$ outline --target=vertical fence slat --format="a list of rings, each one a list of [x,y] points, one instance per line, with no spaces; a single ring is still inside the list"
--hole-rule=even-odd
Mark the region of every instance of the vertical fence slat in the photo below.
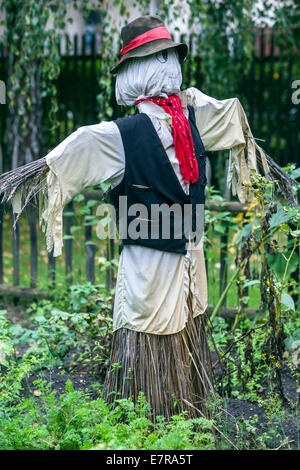
[[[227,262],[228,250],[228,225],[226,222],[226,225],[224,233],[220,238],[221,245],[220,254],[220,280],[219,287],[220,297],[226,287],[227,283],[228,264]],[[226,301],[227,295],[225,297],[222,305],[226,306]]]
[[[263,105],[259,107],[258,111],[258,129],[262,129],[263,117],[263,111],[264,101],[263,97],[265,77],[265,32],[262,28],[261,33],[261,46],[260,50],[259,71],[259,77],[258,98],[258,102],[262,104]]]
[[[205,165],[206,170],[207,186],[208,188],[211,187],[211,182],[212,170],[210,161],[209,157],[206,157],[206,167]],[[205,245],[203,250],[205,265],[206,273],[208,273],[208,261],[207,259]]]
[[[115,253],[115,242],[113,238],[108,238],[106,244],[106,256],[107,260],[110,264],[106,271],[106,288],[108,292],[113,286],[113,269],[111,263],[112,259],[114,259]],[[111,219],[110,224],[110,231],[113,232],[113,225],[114,223]]]
[[[97,96],[98,92],[97,91],[98,84],[97,83],[96,62],[96,36],[94,33],[92,37],[91,50],[91,54],[90,58],[91,62],[91,72],[92,94],[92,101],[89,99],[90,114],[93,120],[93,122],[96,122],[97,117],[96,104],[96,99],[95,102],[93,96]]]
[[[82,37],[82,42],[81,63],[81,75],[83,83],[86,83],[90,81],[92,77],[88,76],[87,75],[86,70],[87,60],[89,60],[89,56],[86,55],[86,37],[84,34]],[[86,87],[83,87],[83,92],[79,93],[81,99],[80,100],[80,115],[82,116],[83,122],[87,122],[87,114],[86,116],[87,108],[87,104],[88,100],[86,98]]]
[[[55,283],[55,277],[56,261],[54,256],[53,255],[53,248],[52,250],[49,254],[48,252],[48,278],[50,282],[50,285],[54,285]]]
[[[224,234],[220,238],[221,245],[220,252],[220,281],[219,286],[220,296],[221,296],[226,287],[227,283],[228,263],[227,264],[228,248],[228,234],[229,230],[228,223],[226,223]],[[225,196],[226,200],[230,200],[230,190],[227,184],[227,176],[229,169],[229,160],[226,161],[225,176]],[[222,304],[222,305],[226,307],[227,295],[226,295]]]
[[[290,90],[286,90],[287,94],[287,99],[289,104],[288,109],[288,111],[285,122],[285,131],[286,143],[285,147],[289,156],[292,156],[293,152],[293,145],[290,137],[291,127],[292,125],[291,120],[292,116],[290,112],[292,103],[290,97]],[[292,56],[291,54],[288,60],[287,75],[287,83],[292,84]]]
[[[268,81],[269,85],[267,88],[268,93],[268,97],[271,102],[272,98],[272,94],[274,93],[274,84],[273,86],[274,80],[274,35],[273,31],[271,31],[270,40],[270,55],[268,61],[269,59],[269,76]],[[268,124],[267,129],[267,142],[270,143],[272,135],[275,122],[272,118],[273,110],[273,106],[266,106]]]
[[[0,282],[2,285],[3,281],[3,222],[4,208],[3,204],[0,203]],[[0,174],[4,173],[3,172],[3,157],[2,146],[0,142]],[[2,48],[1,51],[2,53]]]
[[[255,99],[255,92],[251,92],[248,97],[249,111],[249,120],[251,128],[255,133],[254,124],[254,119]],[[252,84],[253,88],[255,85],[255,76],[256,60],[255,49],[252,55],[252,59],[249,74],[249,79]],[[253,31],[253,40],[255,44],[255,37],[256,39],[255,31]]]
[[[72,276],[72,254],[73,240],[70,238],[67,238],[65,242],[65,260],[66,276],[66,280],[67,284],[71,284],[73,279]],[[73,222],[73,215],[67,215],[65,217],[65,225],[66,235],[69,237],[71,236],[71,229]],[[72,213],[73,214],[73,210],[74,210],[72,201],[71,202],[67,204],[67,212]]]
[[[31,269],[30,276],[30,287],[34,288],[37,286],[38,270],[38,252],[37,239],[36,216],[36,208],[32,205],[28,205],[28,216],[30,236],[30,265]]]
[[[73,108],[70,105],[70,93],[71,83],[69,82],[70,78],[70,65],[71,61],[70,50],[70,39],[68,35],[66,35],[66,44],[65,65],[65,79],[64,83],[65,89],[64,88],[65,100],[64,121],[64,137],[67,137],[69,135],[68,116],[68,111]]]
[[[276,74],[277,78],[276,81],[277,85],[276,90],[276,118],[277,128],[275,134],[273,135],[274,143],[274,154],[273,158],[280,160],[281,156],[280,147],[280,143],[282,132],[281,126],[282,120],[281,114],[282,110],[283,101],[282,92],[282,76],[283,70],[281,61],[281,57],[282,51],[280,47],[276,62],[277,62],[277,67]],[[281,163],[283,166],[286,162],[285,157]]]
[[[298,289],[292,295],[296,308],[297,308],[298,304],[300,300],[299,284],[300,282],[300,266],[298,261],[298,266],[296,270],[291,274],[291,276],[295,281],[297,287],[298,285]],[[294,256],[298,256],[299,258],[297,259],[300,259],[300,245]],[[287,236],[287,241],[289,242],[294,241],[294,238],[289,234],[288,238]],[[297,225],[291,222],[291,226],[292,230],[296,230],[297,229]]]
[[[72,60],[73,67],[72,68],[72,73],[74,82],[73,83],[73,87],[75,87],[75,93],[73,97],[73,131],[77,129],[78,125],[78,114],[79,116],[78,109],[78,103],[80,102],[81,96],[81,91],[80,93],[78,89],[76,91],[76,83],[78,87],[84,86],[83,85],[78,79],[78,63],[80,59],[79,55],[78,46],[78,37],[76,34],[74,37],[74,52]],[[68,59],[71,60],[71,58]]]
[[[86,223],[85,228],[85,237],[86,259],[86,279],[92,283],[96,282],[95,281],[95,247],[92,243],[91,245],[92,239],[92,227],[93,226],[88,223]],[[89,215],[92,215],[92,208],[90,208],[89,213]]]
[[[300,125],[300,103],[296,106],[297,110],[297,114],[295,130],[296,128],[297,130],[295,138],[295,155],[299,155],[300,141],[300,131],[299,133]]]
[[[13,283],[15,286],[19,285],[20,281],[20,276],[19,247],[19,241],[20,237],[19,226],[19,222],[17,222],[15,227],[13,230]],[[14,212],[13,217],[13,222],[14,224],[17,216]]]
[[[0,284],[4,283],[3,282],[3,214],[4,210],[3,204],[0,204]]]

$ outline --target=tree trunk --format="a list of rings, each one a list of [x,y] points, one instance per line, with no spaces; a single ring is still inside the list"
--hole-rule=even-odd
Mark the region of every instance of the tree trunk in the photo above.
[[[22,54],[18,55],[13,51],[22,51],[22,45],[25,41],[26,28],[15,37],[14,33],[19,20],[17,9],[12,5],[7,4],[7,23],[8,34],[7,38],[8,58],[8,108],[7,128],[8,142],[8,153],[11,157],[10,167],[13,169],[23,164],[28,163],[40,157],[40,149],[42,133],[42,111],[41,88],[39,68],[39,60],[34,60],[30,63],[26,62],[24,66]]]
[[[37,61],[31,63],[30,72],[31,73],[30,88],[26,96],[18,92],[10,81],[8,81],[8,89],[11,91],[7,131],[9,153],[11,156],[11,168],[14,169],[19,166],[30,162],[41,157],[40,152],[42,132],[42,113],[41,92],[40,79]],[[16,62],[20,59],[9,53],[9,77],[13,75]],[[22,86],[22,80],[20,85]],[[29,99],[30,105],[28,103]]]

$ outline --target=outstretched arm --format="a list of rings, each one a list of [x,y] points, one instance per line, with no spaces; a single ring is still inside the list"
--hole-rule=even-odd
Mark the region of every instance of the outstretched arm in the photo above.
[[[77,194],[87,187],[99,184],[105,181],[112,182],[119,177],[122,177],[125,166],[125,159],[122,141],[118,128],[114,122],[103,122],[99,124],[81,127],[63,141],[46,156],[46,161],[50,171],[48,177],[48,184],[53,181],[59,186],[62,204],[64,205],[69,201]]]
[[[242,106],[237,98],[222,100],[218,100],[207,95],[195,88],[190,88],[186,91],[188,104],[191,104],[195,108],[196,123],[205,147],[207,151],[218,151],[227,149],[231,149],[229,170],[227,184],[232,186],[232,190],[233,194],[237,194],[241,202],[245,202],[251,199],[251,192],[244,184],[248,184],[251,170],[257,171],[257,157],[256,152],[258,151],[260,155],[264,172],[268,173],[269,169],[264,151],[258,146],[253,137],[246,115]],[[247,154],[246,159],[245,150]]]
[[[113,185],[118,183],[123,177],[125,165],[125,158],[122,140],[118,128],[114,122],[103,122],[99,124],[79,128],[50,152],[46,157],[47,164],[50,169],[47,178],[47,185],[48,201],[41,215],[43,229],[46,233],[47,250],[51,250],[54,246],[54,257],[61,254],[63,242],[63,219],[62,214],[65,204],[87,187],[93,186],[106,181]]]
[[[65,204],[84,189],[107,181],[113,186],[118,184],[123,177],[125,166],[125,155],[122,140],[117,125],[113,122],[103,122],[99,124],[81,127],[64,140],[45,157],[39,159],[0,175],[0,193],[3,202],[13,202],[13,212],[16,214],[15,223],[26,206],[35,195],[39,193],[40,213],[40,219],[42,230],[46,232],[46,240],[48,252],[54,248],[54,257],[61,254],[63,242],[63,211]]]

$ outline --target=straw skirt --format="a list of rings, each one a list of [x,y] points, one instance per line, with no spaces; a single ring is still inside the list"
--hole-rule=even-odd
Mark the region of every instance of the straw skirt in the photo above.
[[[209,397],[214,394],[213,379],[213,374],[206,332],[206,314],[199,315],[195,318],[190,314],[184,329],[178,333],[165,335],[160,335],[138,332],[123,327],[113,333],[110,362],[105,382],[104,391],[106,401],[112,403],[119,398],[131,398],[135,403],[140,392],[143,392],[152,410],[153,419],[159,415],[169,418],[173,415],[185,410],[191,418],[203,414],[208,417],[209,413],[205,405]]]

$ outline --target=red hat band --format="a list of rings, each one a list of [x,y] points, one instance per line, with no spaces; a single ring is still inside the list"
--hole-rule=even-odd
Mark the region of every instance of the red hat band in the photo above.
[[[172,39],[171,36],[168,31],[165,27],[158,27],[150,30],[138,36],[129,42],[125,47],[121,49],[120,54],[123,55],[129,51],[149,42],[160,39]]]

